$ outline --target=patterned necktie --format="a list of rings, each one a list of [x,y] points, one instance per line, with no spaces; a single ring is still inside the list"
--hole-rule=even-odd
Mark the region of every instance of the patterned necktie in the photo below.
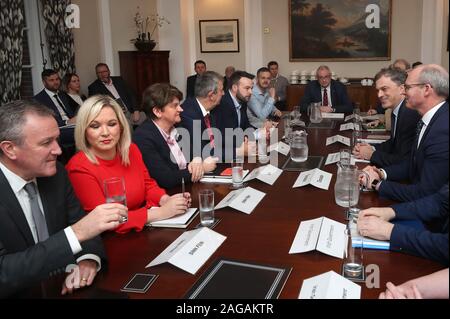
[[[64,105],[57,94],[53,94],[55,95],[53,96],[56,100],[60,108],[61,108],[60,113],[62,120],[65,121],[69,120],[69,117],[66,109]]]
[[[204,118],[205,124],[207,128],[208,135],[209,135],[211,149],[215,147],[214,140],[214,136],[211,128],[210,115],[211,114],[206,114]]]
[[[424,122],[421,120],[419,120],[418,124],[417,122],[416,133],[416,145],[418,149],[419,146],[419,139],[422,128],[424,126]]]
[[[396,130],[396,116],[392,111],[391,116],[391,138],[395,138]]]
[[[34,182],[29,182],[24,187],[25,191],[28,193],[31,211],[34,222],[35,223],[38,240],[38,242],[45,241],[49,237],[47,225],[45,218],[39,206],[36,188]]]
[[[328,96],[327,90],[325,87],[323,94],[322,104],[323,106],[327,106],[329,105]]]

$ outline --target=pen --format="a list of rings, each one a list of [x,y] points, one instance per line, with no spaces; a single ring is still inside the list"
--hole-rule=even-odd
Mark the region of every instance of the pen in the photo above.
[[[184,198],[185,195],[185,183],[184,178],[183,176],[181,181],[182,183],[182,194]]]

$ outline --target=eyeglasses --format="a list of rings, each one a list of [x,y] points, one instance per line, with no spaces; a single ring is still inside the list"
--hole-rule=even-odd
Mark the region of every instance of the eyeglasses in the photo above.
[[[416,86],[423,86],[429,84],[427,83],[414,83],[412,84],[405,84],[405,91],[407,91],[413,87]]]

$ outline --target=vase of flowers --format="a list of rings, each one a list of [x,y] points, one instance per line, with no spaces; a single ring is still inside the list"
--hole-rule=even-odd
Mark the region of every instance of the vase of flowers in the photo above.
[[[162,27],[164,23],[170,24],[170,22],[164,17],[157,14],[153,14],[148,16],[144,19],[141,15],[139,5],[137,8],[137,12],[134,17],[135,27],[136,27],[137,37],[131,40],[139,51],[143,51],[147,52],[153,50],[157,43],[153,40],[153,35],[157,28]]]

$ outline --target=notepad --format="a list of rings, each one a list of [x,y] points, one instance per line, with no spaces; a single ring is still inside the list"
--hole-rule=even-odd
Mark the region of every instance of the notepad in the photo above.
[[[199,211],[195,208],[189,208],[185,213],[168,219],[157,221],[147,224],[147,226],[158,227],[179,228],[187,228],[187,227],[197,215]]]

